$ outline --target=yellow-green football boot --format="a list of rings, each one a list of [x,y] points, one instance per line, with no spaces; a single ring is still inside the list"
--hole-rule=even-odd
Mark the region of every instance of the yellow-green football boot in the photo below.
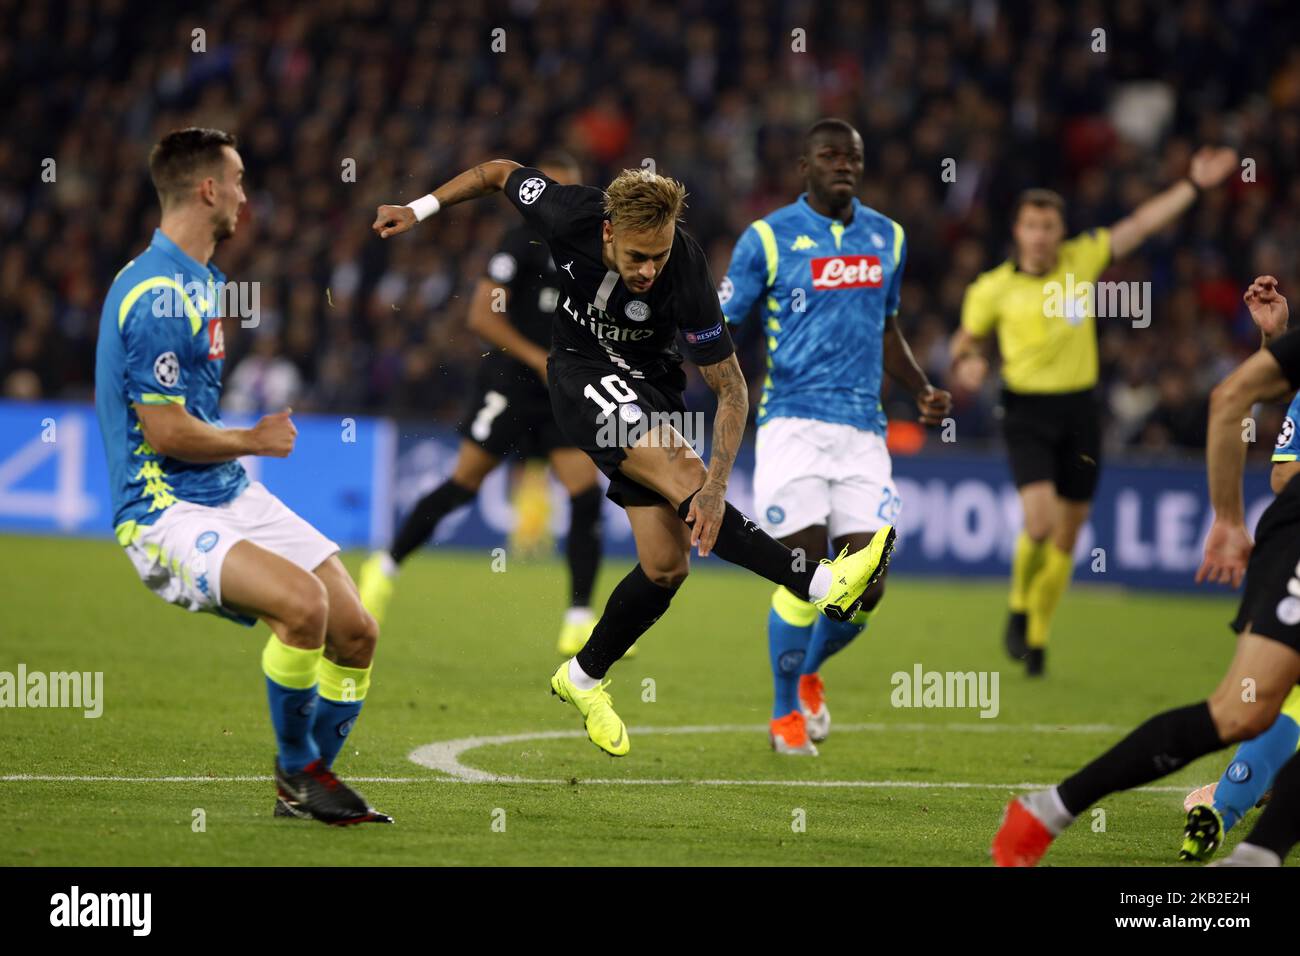
[[[583,717],[589,739],[598,747],[613,756],[623,756],[630,751],[630,743],[625,725],[613,709],[611,697],[605,689],[610,681],[603,681],[596,687],[587,691],[580,690],[573,685],[568,676],[569,661],[565,661],[555,671],[550,682],[552,693],[565,702],[572,703]]]
[[[393,574],[389,570],[393,565],[392,558],[384,552],[374,551],[361,566],[358,581],[358,588],[362,604],[378,623],[382,624],[395,587]]]
[[[832,620],[845,621],[852,620],[859,609],[864,592],[884,574],[892,554],[897,533],[891,525],[885,525],[876,532],[868,546],[850,554],[847,546],[834,561],[823,560],[821,563],[829,567],[832,577],[829,591],[821,600],[812,602],[819,611]]]

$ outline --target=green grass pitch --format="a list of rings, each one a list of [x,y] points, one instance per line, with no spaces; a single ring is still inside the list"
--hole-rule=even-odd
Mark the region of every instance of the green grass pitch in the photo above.
[[[1154,712],[1206,696],[1231,654],[1232,597],[1152,596],[1078,585],[1063,599],[1044,681],[1031,682],[1001,652],[1004,584],[895,577],[867,633],[822,669],[836,726],[817,759],[776,757],[764,732],[770,705],[765,626],[770,584],[711,560],[703,561],[635,658],[613,668],[611,693],[632,734],[631,755],[614,761],[585,740],[577,713],[548,693],[566,579],[560,562],[512,563],[500,574],[488,554],[426,552],[406,565],[381,640],[370,698],[336,769],[366,794],[398,824],[346,829],[272,818],[271,742],[259,658],[266,628],[247,629],[165,605],[141,587],[127,559],[112,542],[2,537],[0,567],[6,598],[0,622],[0,671],[103,671],[105,708],[97,720],[66,709],[0,709],[0,865],[565,864],[988,865],[988,843],[1015,784],[1056,782]],[[1044,859],[1048,865],[1172,865],[1180,838],[1183,792],[1217,778],[1228,757],[1225,751],[1159,782],[1174,789],[1114,795],[1065,834]],[[986,720],[972,710],[893,708],[891,675],[920,663],[928,671],[999,671],[1000,713]],[[412,750],[436,741],[513,736],[460,751],[461,765],[481,773],[543,782],[463,782],[407,759]],[[602,599],[628,564],[608,561],[597,594]],[[200,780],[19,779],[23,777],[204,778]],[[704,728],[685,734],[639,728]]]

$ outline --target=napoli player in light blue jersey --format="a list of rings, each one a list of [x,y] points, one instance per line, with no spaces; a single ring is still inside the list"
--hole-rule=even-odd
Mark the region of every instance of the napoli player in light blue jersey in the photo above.
[[[358,717],[367,691],[378,629],[337,555],[338,547],[247,474],[238,459],[248,455],[286,457],[293,449],[296,433],[287,411],[264,417],[251,429],[224,428],[218,413],[225,353],[221,304],[232,288],[211,261],[217,243],[233,234],[244,202],[243,167],[233,135],[218,130],[190,128],[169,133],[151,150],[150,173],[162,206],[161,222],[149,246],[116,275],[102,309],[96,355],[96,408],[107,454],[116,534],[144,584],[162,599],[193,611],[209,612],[249,626],[261,618],[273,631],[261,655],[271,719],[277,743],[275,816],[316,819],[333,825],[391,821],[334,776],[331,766]]]
[[[879,395],[885,372],[915,396],[923,423],[937,425],[950,410],[951,395],[933,387],[914,359],[896,320],[907,245],[903,227],[855,198],[865,169],[861,135],[842,119],[822,119],[808,129],[799,166],[807,189],[796,201],[751,224],[740,237],[718,294],[728,323],[740,324],[756,309],[767,341],[767,374],[758,408],[757,460],[754,481],[755,516],[765,531],[812,562],[839,551],[863,548],[877,530],[895,523],[901,507],[885,442],[886,420]],[[775,692],[769,738],[777,753],[815,755],[831,724],[819,669],[828,657],[846,647],[862,630],[883,595],[884,577],[866,593],[861,609],[850,622],[820,619],[814,607],[781,586],[774,593],[768,620],[769,646]]]

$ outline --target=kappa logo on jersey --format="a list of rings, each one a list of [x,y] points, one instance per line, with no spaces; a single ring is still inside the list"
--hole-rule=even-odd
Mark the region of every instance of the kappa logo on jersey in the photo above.
[[[791,251],[802,251],[818,247],[817,243],[807,235],[799,235],[790,246]]]
[[[521,184],[518,195],[520,202],[526,205],[530,205],[536,202],[546,187],[546,181],[538,177],[530,177]]]
[[[883,269],[878,256],[870,255],[819,257],[811,260],[811,267],[814,289],[830,289],[879,287],[883,285]]]
[[[180,372],[180,365],[175,352],[168,351],[161,354],[156,358],[153,368],[155,379],[164,387],[173,387],[178,383]]]
[[[209,342],[208,357],[210,361],[225,359],[223,324],[221,318],[211,318],[208,323],[208,338]]]
[[[628,319],[635,322],[644,322],[649,318],[650,310],[648,304],[640,300],[630,300],[625,306],[624,312]]]

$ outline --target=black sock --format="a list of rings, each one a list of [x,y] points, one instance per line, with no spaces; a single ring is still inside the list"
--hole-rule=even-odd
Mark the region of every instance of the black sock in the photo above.
[[[808,591],[817,563],[799,557],[781,543],[764,532],[752,521],[727,502],[723,519],[713,550],[721,558],[755,573],[774,583],[784,586],[801,599],[808,599]],[[695,495],[691,494],[678,508],[679,517],[685,522]]]
[[[421,547],[432,535],[441,519],[454,510],[474,500],[477,496],[477,491],[471,490],[448,480],[420,500],[404,521],[394,540],[390,553],[394,561],[400,564],[411,553]]]
[[[1275,776],[1272,789],[1272,797],[1245,841],[1272,851],[1284,860],[1296,843],[1300,841],[1300,755],[1293,755]]]
[[[602,531],[601,512],[603,496],[599,487],[594,487],[570,498],[570,523],[566,546],[566,556],[570,574],[571,590],[570,607],[585,607],[589,606],[602,555]]]
[[[1202,702],[1165,712],[1149,719],[1108,751],[1059,785],[1058,793],[1067,810],[1075,816],[1103,797],[1159,779],[1200,757],[1225,747],[1212,720],[1207,702]]]
[[[586,645],[577,655],[578,664],[586,674],[593,678],[603,678],[610,666],[622,657],[635,641],[666,612],[678,588],[664,588],[651,581],[638,563],[623,579],[610,595],[603,613]]]

